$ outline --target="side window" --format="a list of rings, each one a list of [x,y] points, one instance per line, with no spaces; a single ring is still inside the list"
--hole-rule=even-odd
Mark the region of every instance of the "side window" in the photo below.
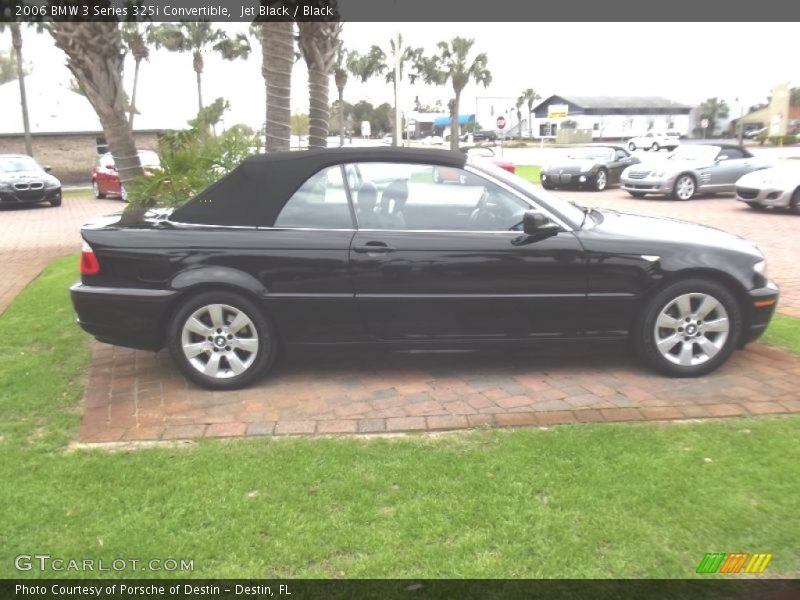
[[[615,159],[616,161],[620,161],[625,159],[629,156],[627,152],[624,150],[620,149],[616,149],[615,154]]]
[[[507,231],[518,226],[527,207],[523,201],[499,186],[477,175],[458,168],[418,164],[360,163],[355,165],[358,183],[353,195],[359,229],[434,230],[457,231]]]
[[[733,148],[727,148],[720,151],[718,158],[727,157],[728,160],[745,158],[743,154],[739,149]]]
[[[291,197],[281,211],[274,223],[274,227],[279,228],[345,229],[353,229],[353,224],[346,192],[341,172],[341,168],[337,165],[320,171],[307,180]]]

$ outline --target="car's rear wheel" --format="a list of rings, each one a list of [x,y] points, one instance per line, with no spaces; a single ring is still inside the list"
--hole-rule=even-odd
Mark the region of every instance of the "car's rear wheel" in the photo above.
[[[188,301],[177,310],[169,326],[168,346],[172,356],[186,377],[201,386],[210,389],[234,389],[248,385],[265,372],[274,361],[278,346],[275,329],[259,308],[249,299],[236,293],[224,291],[200,293]]]
[[[792,213],[796,215],[800,215],[800,186],[794,193],[792,197],[790,202],[789,209]]]
[[[94,196],[97,199],[101,199],[105,198],[105,194],[101,193],[99,185],[97,181],[93,179],[92,183],[92,187]]]
[[[658,152],[660,149],[660,147],[658,143],[657,142],[653,142],[652,146],[651,144],[651,148],[654,152]]]
[[[601,167],[598,171],[595,177],[594,185],[595,191],[602,191],[606,189],[608,181],[607,175],[607,171]]]
[[[687,377],[702,375],[713,371],[726,361],[737,346],[742,327],[741,311],[737,300],[728,288],[711,280],[693,278],[673,283],[662,290],[647,302],[638,319],[633,332],[633,342],[638,354],[652,367],[671,376]]]
[[[629,151],[634,152],[636,149],[636,145],[632,142],[631,141],[628,145],[628,147]]]
[[[691,175],[685,174],[678,177],[674,185],[673,192],[673,197],[679,200],[686,201],[692,199],[696,192],[696,183],[694,179]]]
[[[633,197],[639,199],[643,198],[647,195],[645,193],[639,192],[633,192],[629,191],[628,193]]]

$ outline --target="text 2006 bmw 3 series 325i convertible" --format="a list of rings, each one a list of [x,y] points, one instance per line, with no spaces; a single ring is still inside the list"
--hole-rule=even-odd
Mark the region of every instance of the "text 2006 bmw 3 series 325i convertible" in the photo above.
[[[751,242],[715,229],[679,221],[579,207],[482,160],[438,150],[373,148],[298,152],[253,157],[178,209],[126,212],[84,225],[81,281],[70,289],[81,327],[103,342],[153,351],[167,346],[185,376],[204,387],[222,389],[244,386],[268,371],[280,347],[361,343],[396,349],[476,349],[488,345],[549,345],[555,340],[630,340],[638,355],[651,366],[674,377],[708,373],[764,331],[775,309],[779,290],[767,277],[764,257]]]

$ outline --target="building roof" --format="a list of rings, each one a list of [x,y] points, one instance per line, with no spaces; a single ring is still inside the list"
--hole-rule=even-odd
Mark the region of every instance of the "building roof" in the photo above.
[[[534,110],[550,103],[554,100],[562,100],[579,107],[586,109],[636,109],[640,110],[655,109],[690,109],[690,106],[678,103],[663,97],[655,96],[576,96],[552,95],[535,106]]]
[[[34,73],[25,77],[25,82],[30,127],[32,134],[102,133],[102,127],[94,110],[87,98],[48,77]],[[0,105],[3,109],[3,117],[0,121],[0,135],[22,135],[24,131],[20,101],[19,81],[15,79],[0,86]],[[134,123],[134,131],[155,131],[173,128],[184,128],[186,123],[168,123],[161,112],[152,114],[137,114]]]

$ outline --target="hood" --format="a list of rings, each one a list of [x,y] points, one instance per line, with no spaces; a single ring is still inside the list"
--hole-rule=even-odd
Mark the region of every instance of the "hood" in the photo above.
[[[0,172],[0,184],[7,184],[12,185],[17,182],[34,181],[39,181],[43,182],[48,186],[60,185],[59,179],[41,170],[28,170],[26,171]]]
[[[800,167],[795,167],[785,166],[763,169],[746,174],[736,182],[737,186],[756,188],[774,187],[791,189],[793,187],[800,185]]]
[[[588,171],[595,167],[598,163],[598,161],[586,159],[576,159],[565,157],[546,163],[542,170],[545,171],[565,170],[576,171]]]
[[[643,239],[654,242],[669,242],[679,245],[687,245],[711,246],[751,255],[758,258],[762,255],[756,244],[742,237],[712,227],[670,218],[640,215],[605,209],[600,209],[603,219],[593,230],[620,238]]]

